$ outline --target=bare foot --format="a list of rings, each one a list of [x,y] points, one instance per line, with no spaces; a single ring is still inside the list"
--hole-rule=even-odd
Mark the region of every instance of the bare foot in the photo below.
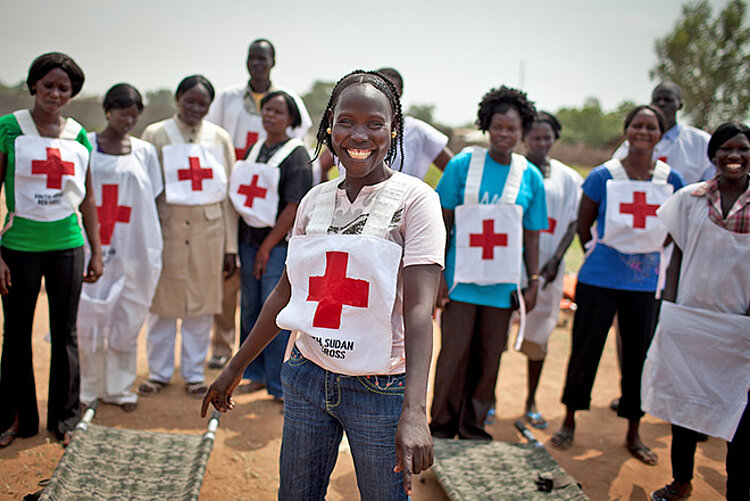
[[[566,450],[571,447],[574,437],[574,430],[571,428],[563,426],[554,434],[550,440],[550,443],[559,449]]]
[[[650,466],[655,466],[658,461],[658,456],[639,439],[637,436],[631,443],[626,443],[625,445],[633,457]]]
[[[0,448],[6,447],[12,444],[17,437],[17,429],[13,429],[11,428],[0,434]]]
[[[68,431],[63,434],[63,438],[61,441],[63,448],[67,448],[69,445],[72,439],[73,433],[72,431]]]

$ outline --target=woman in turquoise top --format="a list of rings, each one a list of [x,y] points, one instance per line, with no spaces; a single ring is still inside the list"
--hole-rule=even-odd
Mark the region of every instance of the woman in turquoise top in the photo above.
[[[441,350],[436,369],[430,429],[434,437],[489,440],[493,438],[484,430],[483,420],[494,401],[494,392],[501,354],[505,350],[509,325],[513,307],[512,296],[519,286],[515,283],[497,283],[493,285],[481,285],[473,283],[454,283],[456,271],[456,230],[454,226],[454,210],[465,203],[464,196],[472,153],[465,150],[453,158],[448,164],[437,188],[447,229],[450,235],[446,258],[445,278],[438,301],[444,308],[441,319]],[[532,127],[536,111],[534,105],[527,98],[525,93],[504,86],[499,89],[493,89],[484,96],[479,106],[477,125],[490,136],[490,147],[485,156],[478,196],[479,204],[500,204],[513,165],[520,160],[512,153],[524,134]],[[521,157],[522,173],[515,202],[522,210],[521,228],[515,230],[523,235],[523,258],[528,272],[529,284],[524,295],[527,310],[534,308],[538,286],[538,231],[547,228],[547,215],[543,179],[538,169]]]
[[[47,426],[65,446],[80,416],[78,347],[75,327],[82,280],[94,283],[102,273],[102,253],[99,241],[97,210],[93,196],[88,160],[91,147],[84,129],[74,121],[61,117],[61,109],[82,89],[84,74],[71,58],[61,53],[49,53],[40,56],[32,62],[26,83],[34,100],[33,108],[0,117],[0,183],[5,182],[7,214],[0,245],[0,291],[5,319],[0,378],[0,448],[10,445],[17,436],[28,437],[37,434],[39,423],[31,350],[33,316],[43,276],[49,303],[50,332],[52,341]],[[75,210],[80,210],[92,253],[84,276],[83,239]]]

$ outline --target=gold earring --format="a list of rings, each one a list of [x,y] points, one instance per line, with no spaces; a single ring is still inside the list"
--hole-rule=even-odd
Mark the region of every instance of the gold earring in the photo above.
[[[326,133],[329,135],[331,135],[332,132],[331,127],[329,127],[326,129]]]
[[[395,139],[397,135],[396,131],[394,131],[391,133],[391,137]]]

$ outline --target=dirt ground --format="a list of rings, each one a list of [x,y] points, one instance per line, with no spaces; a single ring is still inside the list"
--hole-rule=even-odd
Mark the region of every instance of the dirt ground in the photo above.
[[[548,448],[560,465],[581,483],[586,494],[593,500],[645,500],[651,492],[671,480],[669,460],[670,433],[668,424],[648,415],[641,424],[642,437],[659,455],[659,464],[651,468],[632,458],[623,446],[626,424],[609,409],[610,400],[619,395],[619,375],[612,336],[610,335],[594,388],[591,411],[579,413],[576,441],[571,449],[564,451]],[[278,481],[278,459],[283,417],[280,406],[265,394],[237,395],[238,406],[222,419],[201,492],[201,500],[231,499],[275,500]],[[41,432],[34,438],[17,440],[10,447],[0,450],[0,499],[20,499],[23,495],[38,490],[37,483],[51,475],[64,450],[44,429],[50,346],[43,338],[48,329],[46,299],[43,294],[37,307],[33,341],[36,381],[42,419]],[[199,401],[191,399],[184,393],[182,381],[176,376],[172,384],[156,397],[140,400],[138,410],[127,415],[118,406],[102,405],[94,422],[112,427],[200,434],[207,423],[199,417]],[[498,421],[488,428],[496,439],[511,442],[523,441],[512,425],[522,414],[526,390],[526,358],[517,352],[509,351],[503,356],[497,389]],[[569,325],[556,329],[550,340],[550,349],[537,397],[538,407],[550,424],[547,430],[532,430],[538,440],[546,444],[561,422],[564,409],[559,402],[569,350]],[[722,500],[725,490],[725,442],[712,438],[697,447],[693,500]],[[328,500],[357,500],[358,494],[350,453],[342,447],[328,492]],[[415,485],[413,498],[417,501],[446,499],[434,475],[428,470]],[[147,376],[145,333],[139,337],[138,381]],[[439,346],[439,330],[435,327],[436,357]],[[208,370],[207,377],[211,381],[218,372]]]

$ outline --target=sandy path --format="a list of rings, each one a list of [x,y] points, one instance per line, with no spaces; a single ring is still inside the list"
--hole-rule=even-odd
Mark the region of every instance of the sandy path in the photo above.
[[[623,446],[626,424],[608,408],[609,401],[619,394],[619,374],[616,366],[613,341],[610,335],[594,389],[591,411],[579,414],[576,442],[569,451],[549,450],[554,458],[583,485],[584,491],[593,499],[645,500],[651,491],[661,486],[671,478],[669,460],[670,433],[668,424],[647,415],[642,424],[642,438],[661,456],[657,467],[649,467],[632,458]],[[201,492],[201,500],[230,499],[275,500],[278,480],[278,461],[282,424],[281,407],[264,395],[238,395],[236,408],[222,419]],[[185,396],[179,376],[156,398],[141,399],[136,413],[126,414],[116,407],[103,404],[96,418],[96,423],[117,427],[172,432],[201,433],[206,423],[199,416],[199,402]],[[0,450],[0,499],[17,499],[38,489],[37,482],[50,476],[63,451],[45,430],[43,423],[37,437],[17,441],[10,447]],[[498,421],[488,429],[496,439],[513,442],[521,441],[512,424],[522,413],[526,384],[526,358],[519,353],[507,352],[502,360],[498,389]],[[546,443],[561,423],[564,408],[559,404],[569,349],[569,326],[556,329],[550,341],[550,350],[537,397],[539,409],[550,422],[548,431],[532,430],[539,440]],[[725,477],[724,464],[725,442],[712,438],[698,446],[693,499],[716,500],[723,498]],[[43,294],[37,307],[34,340],[35,370],[43,422],[46,411],[46,393],[49,359],[49,344],[42,340],[48,329],[46,299]],[[332,501],[357,499],[356,483],[350,455],[343,450],[333,474],[328,497]],[[446,499],[432,474],[428,471],[415,486],[415,501]],[[139,380],[147,375],[144,334],[139,339]],[[209,380],[216,376],[217,371],[207,371]],[[436,328],[436,347],[439,346],[439,333]]]

